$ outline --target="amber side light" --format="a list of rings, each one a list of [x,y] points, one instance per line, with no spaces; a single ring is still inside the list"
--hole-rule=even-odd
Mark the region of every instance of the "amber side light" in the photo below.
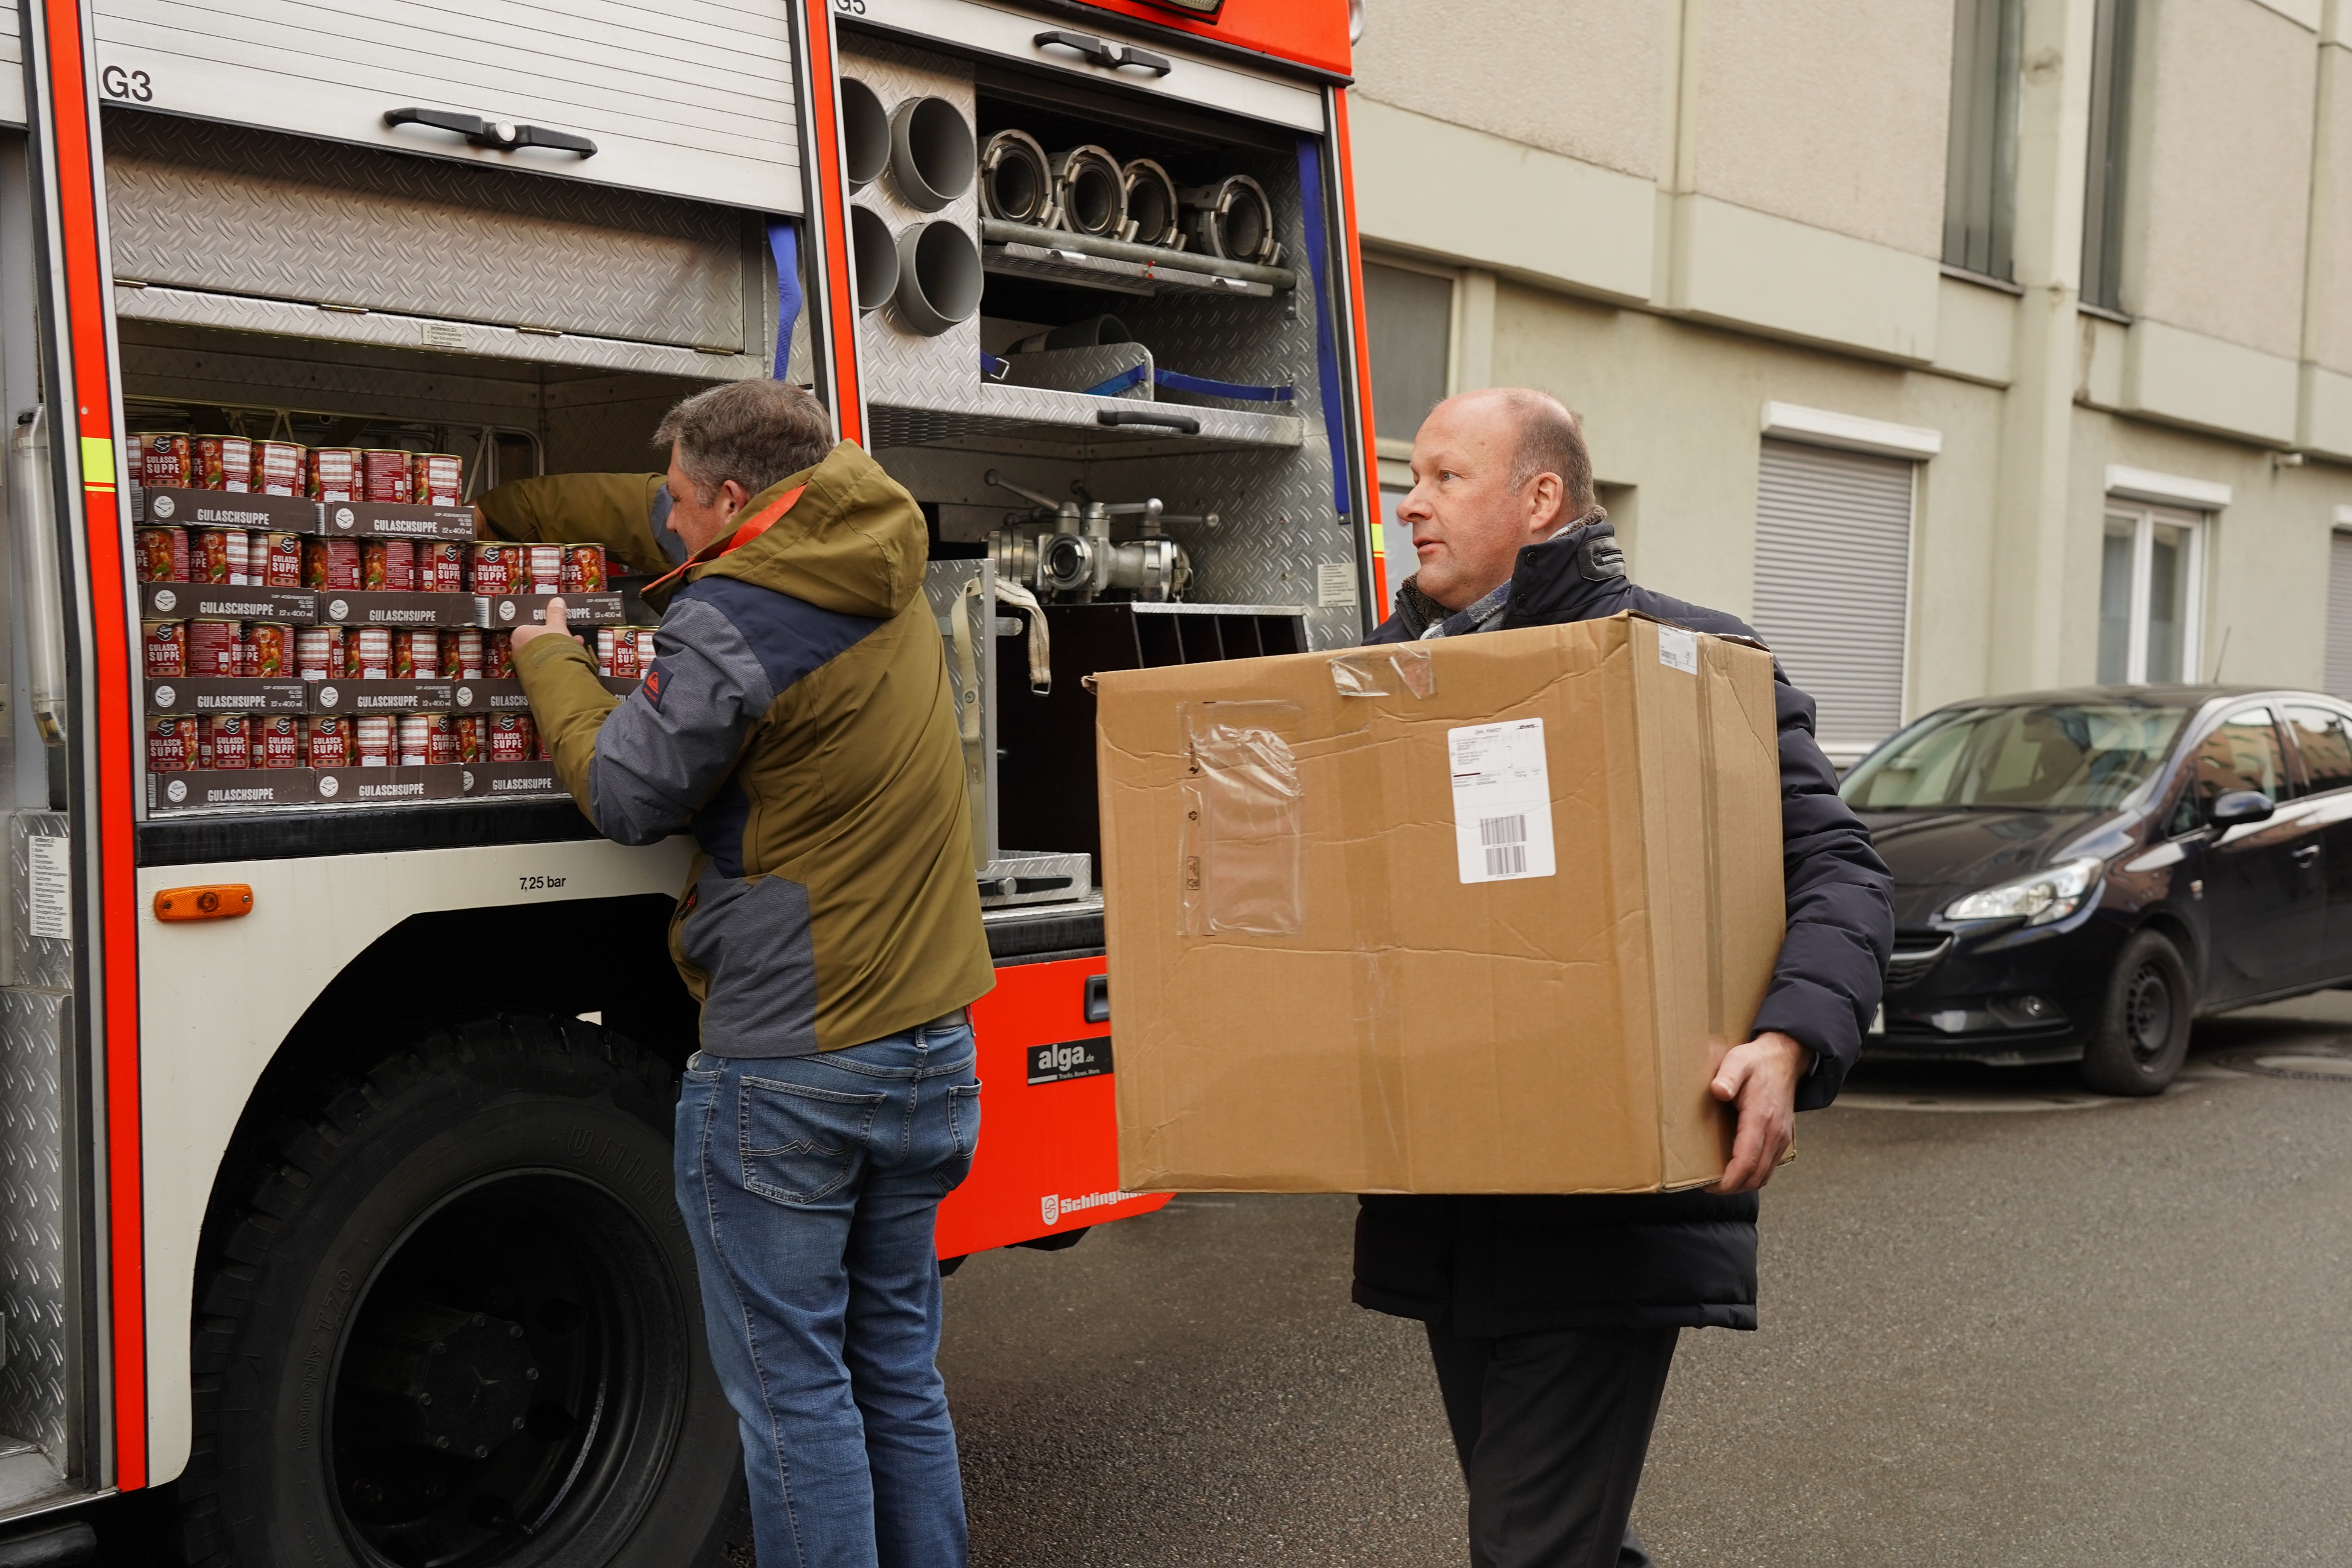
[[[253,891],[248,884],[221,884],[163,889],[155,894],[152,906],[156,917],[163,921],[183,921],[236,918],[249,913],[253,906]]]

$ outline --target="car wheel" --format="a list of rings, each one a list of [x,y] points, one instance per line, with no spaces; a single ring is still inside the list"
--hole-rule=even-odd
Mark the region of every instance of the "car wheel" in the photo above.
[[[2104,1012],[2085,1047],[2079,1074],[2088,1088],[2109,1094],[2147,1096],[2161,1092],[2179,1072],[2188,1050],[2192,1011],[2191,992],[2186,965],[2172,942],[2158,932],[2143,930],[2126,942],[2113,972]]]

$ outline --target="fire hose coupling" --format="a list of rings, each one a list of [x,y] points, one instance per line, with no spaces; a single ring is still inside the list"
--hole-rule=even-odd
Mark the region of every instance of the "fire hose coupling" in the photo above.
[[[1271,267],[1278,265],[1284,248],[1276,237],[1276,222],[1272,204],[1262,185],[1247,175],[1234,174],[1214,184],[1180,191],[1179,198],[1185,210],[1185,226],[1201,252],[1222,258]]]
[[[1076,500],[1058,501],[1004,479],[998,470],[989,469],[984,481],[1035,503],[1025,521],[1013,521],[988,534],[989,553],[1000,579],[1025,586],[1043,597],[1085,604],[1109,591],[1128,593],[1142,603],[1180,599],[1191,578],[1190,558],[1180,544],[1159,532],[1164,523],[1183,523],[1217,527],[1217,515],[1170,516],[1160,500],[1116,503],[1100,503],[1074,484]],[[1114,542],[1108,536],[1113,517],[1137,518],[1143,538]]]
[[[597,154],[597,143],[583,136],[528,124],[489,120],[477,115],[411,106],[386,110],[382,121],[389,130],[415,124],[454,132],[472,146],[508,153],[533,147],[572,153],[584,160]]]
[[[983,216],[1047,228],[1058,226],[1061,211],[1056,185],[1047,153],[1037,139],[1020,130],[1002,130],[990,135],[980,156],[980,199]]]

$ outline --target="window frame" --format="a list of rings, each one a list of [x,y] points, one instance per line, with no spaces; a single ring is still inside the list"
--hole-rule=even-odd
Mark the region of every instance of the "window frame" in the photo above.
[[[2315,789],[2315,778],[2307,761],[2294,723],[2288,716],[2289,710],[2303,710],[2327,714],[2344,732],[2348,742],[2352,742],[2352,713],[2334,703],[2316,700],[2307,696],[2296,694],[2281,697],[2276,703],[2278,726],[2288,745],[2294,788],[2292,799],[2300,800],[2352,790],[2352,777],[2326,790]]]
[[[2258,711],[2266,713],[2282,763],[2282,795],[2273,801],[2275,807],[2294,799],[2299,758],[2280,713],[2284,699],[2274,694],[2242,700],[2216,713],[2188,740],[2175,765],[2178,772],[2162,816],[2167,839],[2178,840],[2210,833],[2212,825],[2200,813],[2198,821],[2186,827],[2175,826],[2175,819],[2194,795],[2197,784],[2196,761],[2203,746],[2218,730]]]
[[[1445,314],[1445,349],[1443,384],[1444,396],[1453,396],[1462,390],[1463,319],[1469,269],[1445,266],[1427,259],[1366,247],[1363,263],[1442,279],[1449,284],[1448,306]],[[1375,435],[1376,458],[1392,461],[1409,460],[1412,446],[1411,439]],[[1370,331],[1369,292],[1367,289],[1366,315],[1367,342]],[[1378,402],[1375,395],[1374,416],[1378,417]]]
[[[2151,684],[2147,676],[2147,642],[2150,619],[2148,604],[2155,528],[2160,525],[2185,529],[2189,538],[2187,579],[2183,594],[2181,672],[2176,680],[2158,684],[2199,685],[2202,663],[2208,536],[2214,514],[2137,501],[2109,494],[2103,506],[2101,537],[2103,548],[2108,521],[2127,519],[2133,523],[2132,567],[2128,595],[2124,685]],[[2104,620],[2105,604],[2100,604],[2099,617]],[[2099,683],[2108,684],[2102,672]]]

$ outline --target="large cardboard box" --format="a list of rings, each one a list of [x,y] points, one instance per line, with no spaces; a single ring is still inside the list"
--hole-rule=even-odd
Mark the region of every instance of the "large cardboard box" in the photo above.
[[[1608,620],[1381,647],[1104,674],[1099,680],[1099,776],[1123,1186],[1129,1190],[1486,1193],[1652,1192],[1706,1184],[1727,1160],[1732,1118],[1706,1088],[1725,1050],[1747,1038],[1781,942],[1783,903],[1772,662],[1757,648],[1622,615]]]

